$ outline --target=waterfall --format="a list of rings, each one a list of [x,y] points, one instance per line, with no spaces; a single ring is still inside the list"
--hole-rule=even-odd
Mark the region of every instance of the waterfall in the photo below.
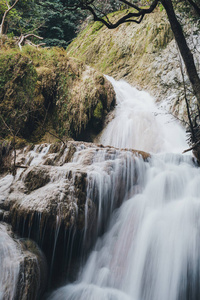
[[[111,81],[116,93],[116,99],[117,105],[114,114],[115,116],[102,133],[99,142],[105,145],[108,145],[120,148],[131,148],[155,153],[168,151],[173,152],[180,152],[187,146],[185,141],[186,139],[184,131],[168,111],[167,103],[162,103],[162,105],[157,106],[155,103],[153,98],[146,92],[138,90],[122,80],[120,81],[116,81],[107,75],[107,79]]]
[[[0,299],[14,299],[17,287],[18,279],[20,268],[20,264],[22,260],[21,258],[21,254],[19,248],[18,249],[17,244],[8,233],[8,229],[6,225],[0,224],[0,250],[1,248],[0,255]]]
[[[86,263],[81,269],[76,282],[69,284],[56,290],[48,298],[52,300],[163,300],[196,300],[200,298],[200,262],[199,258],[200,240],[199,232],[200,228],[200,175],[199,170],[196,166],[192,157],[180,155],[181,151],[186,147],[184,131],[166,115],[164,110],[156,106],[150,96],[146,93],[138,91],[122,81],[117,82],[110,78],[117,95],[117,105],[114,118],[105,129],[100,138],[101,142],[106,145],[111,145],[121,148],[134,148],[152,152],[151,159],[147,162],[140,160],[139,167],[140,187],[127,197],[120,208],[113,211],[106,233],[98,239]]]

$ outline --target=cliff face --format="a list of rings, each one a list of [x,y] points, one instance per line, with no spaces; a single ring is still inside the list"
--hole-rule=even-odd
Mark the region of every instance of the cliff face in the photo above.
[[[157,53],[166,47],[173,37],[170,27],[163,12],[156,12],[146,17],[142,23],[138,24],[131,23],[123,24],[116,29],[110,30],[98,22],[90,25],[72,42],[68,48],[68,54],[72,56],[78,57],[87,64],[94,66],[101,71],[118,79],[124,78],[133,84],[138,84],[142,87],[152,86],[152,82],[153,70],[151,70],[151,65],[157,55]],[[117,18],[124,12],[117,12],[112,14],[113,19]]]
[[[139,24],[129,23],[120,25],[118,28],[111,30],[99,23],[92,23],[68,46],[68,55],[76,57],[106,74],[113,76],[116,79],[124,79],[133,85],[149,92],[159,101],[168,99],[168,109],[180,118],[187,119],[184,98],[183,80],[180,67],[181,62],[169,23],[164,11],[157,11],[145,17],[143,21]],[[188,42],[190,47],[193,51],[198,68],[200,61],[198,52],[200,49],[200,36],[198,28],[191,24],[187,24],[186,29],[186,36],[189,35]],[[112,14],[111,19],[120,16],[120,12]],[[189,97],[192,104],[196,101],[189,92]],[[189,87],[189,81],[185,72],[185,76],[186,86]]]

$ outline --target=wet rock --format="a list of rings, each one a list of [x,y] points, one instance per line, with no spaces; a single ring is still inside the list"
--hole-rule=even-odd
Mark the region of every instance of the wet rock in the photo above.
[[[38,299],[45,291],[47,283],[47,265],[45,256],[39,248],[36,243],[28,239],[19,241],[25,254],[23,266],[21,266],[18,283],[17,297],[15,298],[24,300],[29,299],[31,300]]]
[[[27,240],[23,242],[16,238],[13,233],[10,226],[0,222],[0,280],[1,299],[27,299],[34,300],[39,299],[42,294],[43,294],[46,287],[47,277],[47,270],[44,256],[41,251],[33,241]],[[28,243],[29,247],[26,246]]]
[[[61,143],[53,143],[55,144],[51,144],[49,149],[49,153],[58,153],[62,147],[61,148]]]
[[[32,167],[26,174],[26,175],[24,178],[24,183],[28,193],[44,186],[50,181],[50,177],[47,168],[43,167]]]
[[[70,144],[69,149],[67,152],[67,155],[65,157],[65,163],[66,163],[70,162],[73,156],[76,151],[76,147],[72,144]]]
[[[50,158],[47,158],[44,162],[43,164],[45,165],[49,165],[53,166],[54,164],[54,160]]]
[[[61,142],[51,146],[46,144],[35,146],[34,149],[28,152],[17,152],[17,162],[23,158],[26,165],[27,169],[18,170],[16,177],[7,178],[9,191],[4,194],[3,208],[7,210],[11,219],[6,220],[12,223],[13,230],[18,233],[20,237],[29,237],[35,241],[41,248],[44,252],[49,266],[51,270],[50,280],[54,281],[71,269],[71,264],[76,262],[78,258],[90,249],[98,235],[103,233],[106,230],[107,222],[112,211],[121,204],[126,194],[132,196],[133,190],[129,190],[134,183],[137,185],[137,167],[136,162],[141,156],[145,161],[149,156],[149,154],[131,149],[121,150],[111,147],[106,147],[90,143],[76,142],[72,141],[64,145]],[[46,165],[48,161],[53,163]],[[28,165],[31,160],[31,166]],[[127,172],[128,169],[133,171]],[[37,274],[37,270],[33,271]]]
[[[137,150],[129,149],[129,151],[131,151],[134,155],[139,156],[140,156],[145,160],[143,161],[147,161],[150,157],[150,154],[146,152]]]
[[[11,223],[11,216],[10,211],[5,211],[3,214],[3,221],[7,223]]]
[[[85,222],[90,226],[90,222],[85,219],[85,207],[88,195],[88,188],[90,173],[92,174],[96,163],[99,169],[99,162],[101,161],[101,167],[98,172],[100,172],[98,176],[102,176],[104,173],[109,175],[114,167],[115,157],[117,163],[123,162],[124,158],[132,153],[133,161],[135,156],[141,156],[145,160],[149,157],[149,153],[127,149],[121,151],[112,147],[103,147],[91,143],[69,142],[65,147],[60,142],[50,146],[46,145],[41,145],[36,149],[34,153],[19,154],[19,161],[22,155],[27,155],[26,161],[31,160],[32,166],[23,171],[11,186],[9,195],[4,203],[4,207],[11,208],[12,220],[13,227],[17,230],[25,221],[28,227],[34,227],[34,222],[38,220],[38,231],[42,233],[44,227],[51,230],[55,230],[59,223],[59,226],[63,225],[67,229],[78,226],[79,230],[84,230]],[[95,205],[90,205],[90,212],[87,217],[93,219],[99,205],[94,196],[92,200]],[[55,166],[43,164],[48,161],[53,161]],[[46,146],[50,151],[46,153],[44,150]]]
[[[0,221],[4,220],[3,219],[4,212],[1,208],[0,210]]]

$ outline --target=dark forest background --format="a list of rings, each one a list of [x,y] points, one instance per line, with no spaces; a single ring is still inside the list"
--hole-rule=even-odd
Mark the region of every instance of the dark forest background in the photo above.
[[[34,33],[44,38],[44,43],[48,46],[57,46],[66,48],[67,46],[84,26],[93,19],[88,11],[77,10],[75,11],[64,10],[66,0],[50,0],[46,1],[36,0],[20,0],[12,10],[11,10],[6,18],[4,33],[9,36],[20,36],[21,34]],[[105,1],[98,0],[95,5],[99,11],[103,11],[104,14],[119,10],[120,9],[126,9],[126,5],[122,5],[117,1],[113,0]],[[179,12],[187,14],[187,17],[196,17],[192,7],[187,0],[174,0],[174,3]],[[2,19],[3,13],[7,9],[6,0],[0,0],[0,19]],[[140,1],[142,5],[148,5],[148,1]],[[14,0],[10,0],[9,3],[11,6],[14,2]],[[197,5],[199,0],[192,0],[197,2]]]

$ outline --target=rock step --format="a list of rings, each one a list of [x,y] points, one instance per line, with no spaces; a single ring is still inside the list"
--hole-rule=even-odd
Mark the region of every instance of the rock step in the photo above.
[[[0,221],[2,221],[9,224],[11,223],[11,216],[10,211],[5,211],[7,210],[0,209]]]

